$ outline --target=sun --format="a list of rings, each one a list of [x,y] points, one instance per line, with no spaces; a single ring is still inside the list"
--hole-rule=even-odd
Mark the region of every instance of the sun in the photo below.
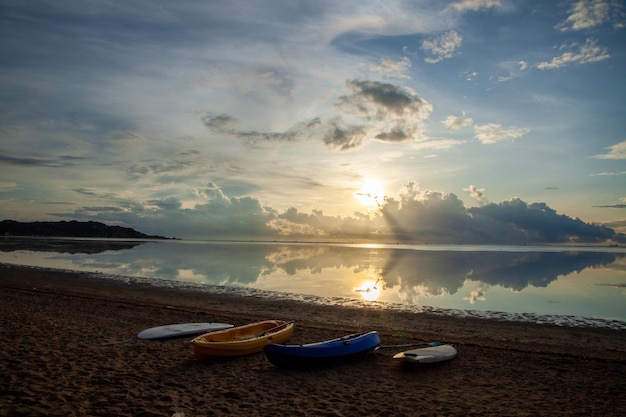
[[[363,183],[359,191],[354,194],[355,198],[364,206],[374,208],[379,206],[383,201],[385,196],[385,192],[383,184],[377,179],[373,178],[366,178]]]

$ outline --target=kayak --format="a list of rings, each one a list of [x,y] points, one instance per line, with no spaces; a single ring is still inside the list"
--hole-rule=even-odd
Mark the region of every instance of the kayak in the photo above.
[[[282,343],[288,340],[294,332],[295,327],[294,323],[281,320],[268,320],[208,333],[198,336],[191,341],[196,359],[200,360],[215,356],[240,356],[247,355],[263,351],[263,348],[270,343]]]
[[[213,331],[221,330],[234,327],[232,326],[234,325],[225,323],[201,322],[203,323],[182,323],[159,326],[146,329],[137,334],[138,339],[161,339],[194,335],[206,333]]]
[[[400,352],[392,357],[395,359],[402,359],[409,362],[420,363],[430,363],[439,362],[452,359],[458,354],[456,350],[452,345],[446,344],[441,345],[432,346]]]
[[[281,367],[298,367],[312,365],[317,365],[338,360],[372,351],[380,344],[380,336],[375,330],[367,333],[357,333],[330,340],[320,342],[298,345],[290,344],[292,345],[272,343],[267,345],[264,349],[265,354],[269,361],[276,366]]]

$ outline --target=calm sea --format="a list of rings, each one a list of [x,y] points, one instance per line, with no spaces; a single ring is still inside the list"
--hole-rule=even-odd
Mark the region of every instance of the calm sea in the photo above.
[[[241,293],[274,299],[295,299],[313,303],[356,306],[364,308],[385,308],[459,316],[473,316],[579,326],[593,326],[626,329],[626,248],[598,247],[427,245],[338,244],[258,242],[156,241],[112,241],[69,239],[32,239],[2,238],[0,242],[0,262],[5,263],[96,272],[111,279],[136,280],[151,280],[157,285],[194,287],[204,291]]]

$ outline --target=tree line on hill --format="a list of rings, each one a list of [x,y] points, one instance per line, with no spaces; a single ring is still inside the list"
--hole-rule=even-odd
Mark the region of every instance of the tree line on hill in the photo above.
[[[69,221],[50,222],[46,221],[26,222],[20,222],[12,220],[4,220],[0,222],[0,235],[9,236],[35,236],[58,237],[111,238],[163,239],[169,239],[162,236],[148,235],[140,232],[128,227],[116,226],[110,226],[99,222],[91,221],[81,222],[73,220]]]

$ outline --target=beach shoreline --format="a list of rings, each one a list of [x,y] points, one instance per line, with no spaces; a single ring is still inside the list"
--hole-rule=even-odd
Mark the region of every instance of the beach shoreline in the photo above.
[[[87,273],[1,264],[0,269],[1,316],[6,337],[1,338],[3,377],[0,416],[71,415],[169,416],[176,412],[191,416],[325,415],[329,416],[374,415],[624,415],[626,404],[621,387],[626,370],[626,331],[601,328],[571,327],[360,308],[314,305],[296,301],[274,300],[228,294],[212,294],[187,288],[163,288],[146,283],[121,281],[95,277]],[[454,360],[434,366],[406,366],[390,358],[403,349],[383,349],[332,367],[294,372],[275,368],[260,354],[229,360],[195,362],[188,338],[146,342],[135,337],[144,328],[179,322],[216,321],[240,325],[263,319],[284,319],[296,321],[296,331],[289,343],[309,343],[357,332],[378,330],[384,346],[438,340],[453,344],[460,354]]]

